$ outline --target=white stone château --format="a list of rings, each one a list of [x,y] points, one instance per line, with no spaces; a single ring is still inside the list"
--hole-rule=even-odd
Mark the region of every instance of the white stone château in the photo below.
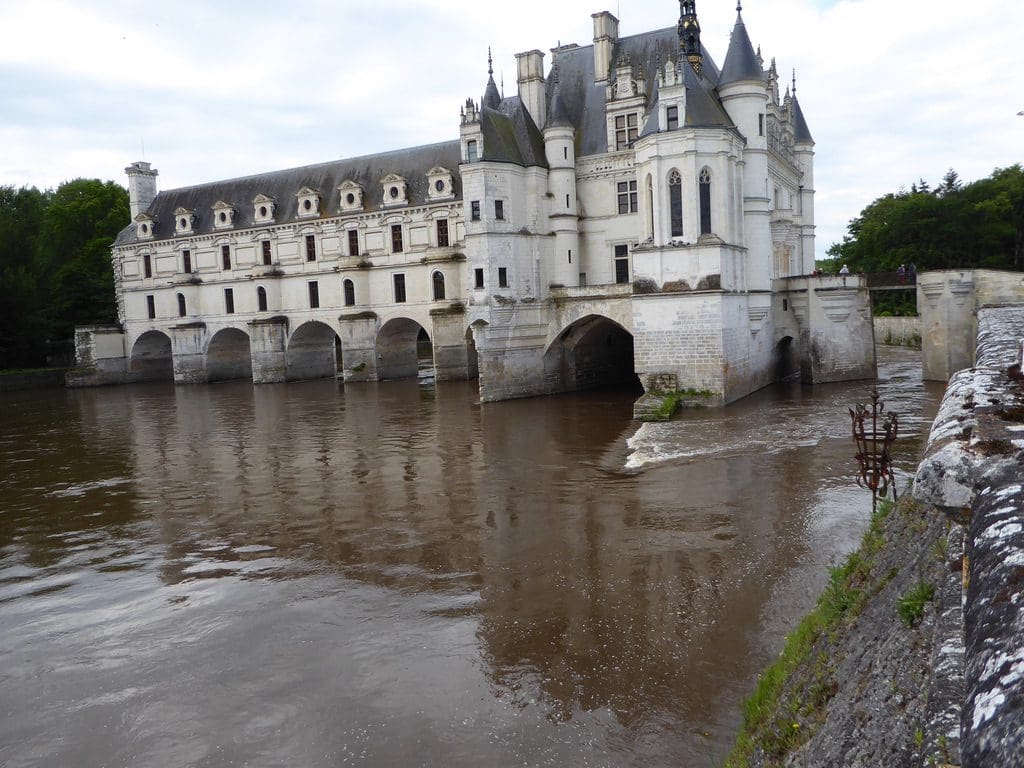
[[[638,376],[645,387],[708,390],[721,404],[741,397],[799,368],[808,382],[872,377],[873,342],[867,293],[857,278],[809,278],[814,266],[814,144],[792,82],[782,95],[775,60],[766,67],[738,15],[721,69],[703,46],[695,0],[682,0],[676,26],[620,39],[617,19],[608,12],[595,13],[593,46],[563,45],[551,51],[550,68],[539,49],[517,55],[518,95],[502,98],[491,74],[481,101],[467,100],[456,141],[157,193],[155,169],[141,162],[128,167],[133,221],[113,246],[121,330],[82,332],[83,357],[104,375],[132,380],[168,376],[183,384],[252,376],[257,383],[342,375],[347,382],[414,376],[417,371],[417,339],[430,336],[437,379],[479,378],[482,401],[579,389],[604,381]]]

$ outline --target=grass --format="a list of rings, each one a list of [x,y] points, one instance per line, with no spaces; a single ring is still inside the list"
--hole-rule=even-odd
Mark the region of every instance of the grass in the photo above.
[[[906,594],[898,600],[897,607],[900,617],[908,627],[913,627],[923,618],[925,606],[933,600],[935,592],[935,584],[921,580]]]
[[[785,647],[776,661],[763,673],[753,694],[744,705],[742,728],[725,768],[745,768],[757,752],[764,753],[766,766],[780,765],[785,755],[810,738],[814,729],[800,723],[812,722],[824,714],[825,706],[838,689],[832,678],[828,653],[814,650],[820,638],[830,635],[859,614],[868,598],[880,587],[871,588],[870,576],[877,556],[885,544],[884,522],[893,510],[892,501],[882,500],[858,549],[840,566],[831,568],[829,582],[815,607],[788,637]],[[802,665],[811,669],[811,679],[808,685],[789,690],[786,683]],[[888,575],[881,581],[887,583],[892,577]]]

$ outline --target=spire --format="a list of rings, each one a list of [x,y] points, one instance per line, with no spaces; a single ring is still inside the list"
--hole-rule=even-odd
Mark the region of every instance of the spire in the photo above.
[[[680,19],[677,27],[677,31],[680,43],[680,49],[698,76],[701,74],[703,65],[703,55],[700,37],[701,31],[696,9],[696,0],[680,0]]]
[[[756,80],[761,81],[765,80],[764,72],[748,35],[741,14],[743,5],[737,4],[737,19],[730,40],[730,45],[722,69],[719,86],[745,80]]]
[[[501,102],[501,98],[497,86],[493,77],[493,60],[490,46],[488,52],[488,73],[489,77],[484,96],[483,97],[481,107],[483,108],[498,109]]]
[[[792,116],[794,132],[794,139],[797,144],[813,144],[814,141],[796,95],[796,72],[794,68],[793,72],[792,89]]]

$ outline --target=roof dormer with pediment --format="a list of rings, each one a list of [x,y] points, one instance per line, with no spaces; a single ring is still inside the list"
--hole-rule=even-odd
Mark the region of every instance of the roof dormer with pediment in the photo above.
[[[454,179],[452,171],[446,168],[440,166],[436,166],[427,173],[428,189],[428,198],[432,201],[448,200],[453,199],[455,195],[454,188]]]
[[[156,219],[144,212],[138,214],[133,220],[136,226],[136,234],[139,240],[148,241],[153,239],[155,235],[156,225]]]
[[[319,217],[320,213],[320,204],[321,198],[319,192],[305,185],[296,195],[298,203],[298,207],[297,218],[304,219]]]
[[[346,179],[343,183],[338,186],[340,211],[344,213],[363,211],[365,207],[364,192],[362,185],[351,179]]]
[[[381,181],[383,194],[383,207],[388,208],[408,205],[407,188],[407,183],[406,179],[399,175],[394,173],[386,175]]]
[[[219,230],[229,229],[234,226],[234,222],[236,211],[234,206],[222,200],[218,200],[212,207],[214,222],[214,229]]]
[[[259,193],[253,200],[253,222],[257,224],[266,224],[273,223],[275,219],[276,205],[276,200],[272,197]]]
[[[175,220],[175,233],[179,235],[189,235],[194,234],[197,217],[195,211],[180,206],[174,210]]]

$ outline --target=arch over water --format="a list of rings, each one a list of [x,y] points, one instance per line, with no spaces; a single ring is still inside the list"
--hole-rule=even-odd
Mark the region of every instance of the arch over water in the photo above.
[[[796,344],[793,336],[785,336],[778,342],[773,351],[774,377],[776,381],[782,381],[801,372],[801,364]]]
[[[161,331],[148,331],[140,336],[135,342],[132,348],[129,369],[132,379],[138,381],[153,381],[170,380],[174,379],[172,343],[170,337]]]
[[[340,339],[334,329],[324,323],[317,321],[311,321],[299,326],[291,336],[288,343],[286,357],[287,378],[289,381],[332,378],[336,377],[343,364],[340,349]]]
[[[433,354],[432,345],[429,335],[422,325],[408,318],[395,318],[383,324],[377,336],[378,377],[382,380],[393,379],[416,378],[422,368],[433,367]]]
[[[546,380],[554,384],[556,390],[570,391],[611,386],[640,385],[635,370],[633,335],[614,320],[600,315],[588,315],[576,321],[564,329],[546,351],[544,359],[544,371]]]
[[[252,379],[251,341],[248,335],[239,329],[227,328],[217,332],[210,341],[207,351],[207,380],[213,382],[240,379]]]

